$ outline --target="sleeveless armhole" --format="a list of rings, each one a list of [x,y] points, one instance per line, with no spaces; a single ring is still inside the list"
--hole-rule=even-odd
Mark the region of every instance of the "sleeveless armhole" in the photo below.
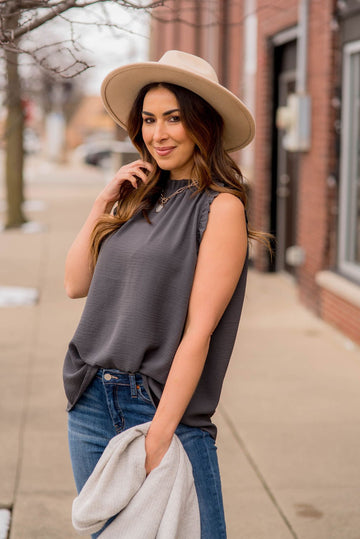
[[[200,244],[202,238],[207,226],[209,215],[211,205],[214,199],[221,193],[212,191],[206,193],[206,197],[199,217],[198,230],[198,244]]]

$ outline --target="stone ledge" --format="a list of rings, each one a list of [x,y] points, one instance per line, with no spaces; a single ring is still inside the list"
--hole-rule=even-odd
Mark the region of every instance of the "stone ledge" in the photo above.
[[[343,277],[338,275],[333,272],[329,271],[322,271],[317,273],[315,278],[316,282],[320,287],[325,289],[331,292],[342,299],[346,301],[355,307],[360,308],[360,287]]]

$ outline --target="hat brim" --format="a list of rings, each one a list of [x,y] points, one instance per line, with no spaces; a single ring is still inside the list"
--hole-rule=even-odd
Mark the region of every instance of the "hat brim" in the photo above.
[[[255,133],[255,125],[252,115],[242,101],[231,92],[221,85],[193,72],[176,67],[154,62],[146,62],[127,65],[116,69],[109,73],[104,80],[101,87],[101,95],[105,108],[115,122],[127,130],[126,122],[133,103],[139,91],[147,84],[159,82],[165,82],[175,84],[188,89],[199,95],[213,107],[221,116],[224,122],[224,147],[226,151],[231,152],[241,149],[251,142]]]

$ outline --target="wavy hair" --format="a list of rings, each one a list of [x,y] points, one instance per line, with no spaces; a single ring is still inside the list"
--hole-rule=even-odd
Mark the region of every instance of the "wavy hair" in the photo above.
[[[239,168],[223,147],[223,119],[212,106],[199,96],[191,91],[177,85],[162,82],[148,84],[142,88],[138,94],[130,111],[127,124],[129,136],[143,160],[152,163],[154,169],[148,175],[148,180],[146,184],[138,179],[138,189],[134,189],[130,182],[124,182],[121,186],[115,212],[111,214],[105,214],[97,221],[91,236],[91,252],[93,265],[95,266],[102,242],[123,224],[136,214],[142,212],[144,216],[149,222],[148,212],[155,204],[169,175],[168,171],[161,170],[148,150],[142,136],[142,109],[145,96],[151,89],[159,87],[166,88],[174,94],[179,105],[181,120],[189,136],[195,145],[193,158],[194,162],[191,176],[196,179],[197,193],[209,189],[222,193],[230,193],[240,198],[246,209],[247,203],[247,187],[244,183],[242,174]],[[248,229],[248,238],[256,239],[269,246],[268,235]]]

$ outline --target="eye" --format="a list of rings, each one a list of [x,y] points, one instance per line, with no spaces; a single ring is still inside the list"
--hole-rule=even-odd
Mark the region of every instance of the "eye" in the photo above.
[[[146,124],[150,124],[154,122],[154,119],[149,117],[143,117],[143,123]]]
[[[176,123],[181,121],[180,116],[178,115],[172,115],[169,119],[170,122],[172,123]]]

